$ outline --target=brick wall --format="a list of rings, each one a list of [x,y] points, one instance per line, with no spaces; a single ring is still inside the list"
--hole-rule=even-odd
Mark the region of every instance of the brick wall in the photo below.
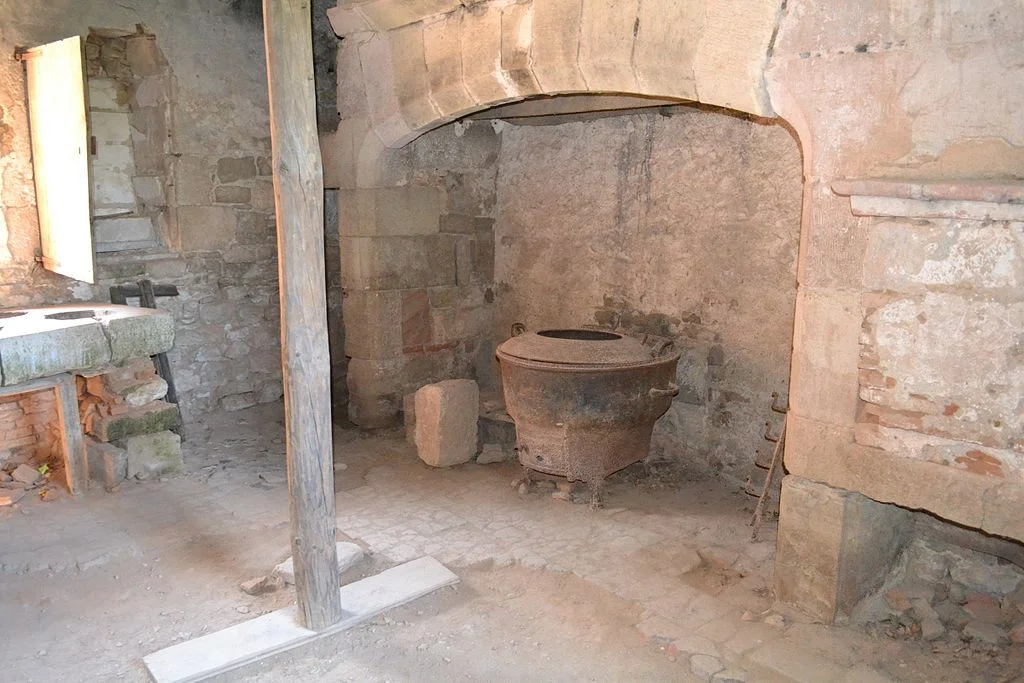
[[[38,461],[47,459],[59,446],[55,392],[50,389],[0,398],[0,466],[11,460],[24,461]]]

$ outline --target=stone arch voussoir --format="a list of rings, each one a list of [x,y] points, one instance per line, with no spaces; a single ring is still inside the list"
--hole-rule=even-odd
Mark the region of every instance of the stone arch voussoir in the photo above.
[[[534,0],[527,2],[496,0],[465,5],[457,0],[373,0],[354,3],[343,0],[331,15],[337,32],[359,42],[357,54],[365,90],[369,125],[385,147],[400,147],[429,130],[476,111],[537,96],[563,94],[626,94],[700,102],[765,117],[776,115],[765,85],[764,73],[782,11],[783,0],[636,0],[611,4],[603,0]]]

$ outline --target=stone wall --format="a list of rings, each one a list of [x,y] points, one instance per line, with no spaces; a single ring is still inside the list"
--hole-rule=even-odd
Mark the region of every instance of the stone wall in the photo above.
[[[500,139],[488,122],[441,127],[387,157],[387,172],[374,187],[344,187],[337,192],[344,295],[345,346],[348,357],[349,416],[357,424],[368,427],[390,425],[398,420],[404,396],[425,384],[451,377],[480,378],[487,387],[493,348],[488,336],[493,291],[495,184]]]
[[[742,483],[758,450],[771,450],[762,437],[765,421],[771,418],[772,391],[787,395],[795,292],[801,185],[799,147],[787,129],[716,111],[681,106],[551,126],[507,126],[503,132],[498,184],[495,341],[504,340],[513,321],[532,328],[598,325],[636,335],[650,334],[671,338],[682,352],[678,375],[681,394],[657,426],[652,457],[682,461],[698,472],[723,472]]]
[[[107,286],[145,278],[179,287],[180,297],[158,299],[158,305],[174,313],[178,337],[170,358],[186,423],[206,410],[277,400],[281,395],[274,223],[262,33],[259,14],[243,3],[222,1],[187,7],[171,0],[143,0],[130,9],[106,2],[3,1],[0,6],[5,25],[0,51],[12,55],[16,46],[35,45],[75,34],[86,35],[91,27],[113,27],[133,34],[137,23],[143,23],[157,60],[165,60],[166,102],[152,101],[152,89],[137,78],[123,78],[132,106],[135,173],[157,178],[145,212],[159,222],[159,249],[102,255],[97,262],[98,281],[94,287],[51,274],[36,264],[39,245],[21,64],[9,59],[0,63],[0,306],[21,306],[70,301],[108,301]],[[170,127],[156,126],[148,111],[165,106]]]

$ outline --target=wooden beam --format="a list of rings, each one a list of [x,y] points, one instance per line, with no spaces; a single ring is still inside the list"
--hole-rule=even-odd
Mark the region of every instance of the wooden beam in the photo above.
[[[287,469],[290,502],[291,540],[299,623],[306,628],[319,632],[340,621],[342,614],[339,594],[335,542],[336,521],[333,470],[323,225],[323,174],[316,127],[312,53],[311,10],[309,0],[263,0],[263,12],[268,81],[276,215],[281,319],[282,362],[286,421]]]

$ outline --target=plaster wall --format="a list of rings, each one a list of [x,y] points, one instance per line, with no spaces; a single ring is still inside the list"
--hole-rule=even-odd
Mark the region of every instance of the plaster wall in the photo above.
[[[681,461],[697,473],[723,473],[741,482],[751,473],[755,452],[772,449],[762,436],[765,421],[771,419],[772,391],[787,395],[791,351],[801,199],[801,160],[797,142],[784,127],[713,110],[678,105],[634,114],[549,125],[504,127],[499,167],[495,270],[498,295],[493,334],[498,343],[506,338],[512,322],[523,322],[530,330],[594,324],[633,334],[652,334],[672,339],[683,354],[677,374],[681,392],[667,415],[657,423],[651,457]]]
[[[255,3],[145,0],[127,5],[97,1],[0,0],[0,52],[11,56],[16,48],[88,33],[90,27],[108,27],[132,31],[140,23],[155,35],[156,46],[167,63],[168,125],[143,126],[132,120],[136,172],[145,175],[149,162],[166,167],[165,183],[150,195],[160,219],[161,249],[103,256],[97,260],[98,281],[94,287],[49,273],[35,263],[39,244],[21,63],[0,59],[0,306],[22,306],[73,301],[108,301],[107,287],[144,278],[179,286],[180,297],[158,299],[159,306],[173,312],[177,331],[175,347],[169,354],[186,422],[191,414],[215,408],[235,408],[278,399],[281,395],[274,223],[262,26]],[[134,119],[149,116],[147,87],[130,93]],[[139,159],[139,137],[150,143],[155,159]]]

